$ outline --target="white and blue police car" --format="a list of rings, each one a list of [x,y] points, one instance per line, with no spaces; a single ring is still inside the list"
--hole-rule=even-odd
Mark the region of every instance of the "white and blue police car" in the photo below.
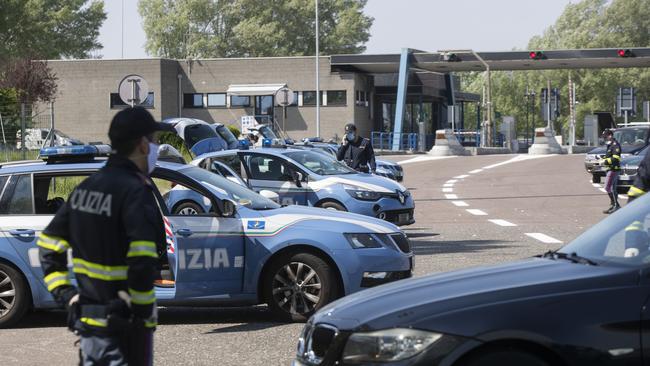
[[[155,289],[158,305],[209,306],[251,305],[265,303],[280,318],[299,321],[306,319],[317,310],[335,299],[362,289],[412,276],[413,257],[408,238],[398,227],[382,220],[355,214],[299,206],[283,207],[240,184],[196,166],[160,162],[151,177],[162,194],[157,199],[169,225],[167,251],[161,250],[161,280]],[[78,146],[46,148],[40,152],[44,160],[9,163],[0,165],[0,328],[16,324],[29,309],[55,308],[56,304],[44,285],[36,241],[39,232],[46,226],[77,184],[104,165],[106,159],[96,155],[110,151],[110,146]],[[188,214],[172,212],[165,199],[171,192],[179,190],[192,191],[201,196],[204,203],[210,204],[210,211]]]
[[[266,147],[247,150],[229,150],[206,153],[196,158],[190,164],[213,170],[213,162],[220,162],[227,165],[245,180],[254,191],[268,190],[278,193],[281,205],[303,205],[350,212],[383,219],[399,226],[414,224],[414,201],[412,195],[404,186],[390,179],[375,175],[357,172],[329,155],[308,149],[295,149],[290,147]]]

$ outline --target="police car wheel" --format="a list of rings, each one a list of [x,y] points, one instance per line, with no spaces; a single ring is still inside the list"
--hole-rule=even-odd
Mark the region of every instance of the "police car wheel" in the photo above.
[[[324,202],[320,204],[319,207],[326,209],[328,209],[340,211],[347,211],[345,207],[338,203],[334,202]]]
[[[273,262],[266,274],[264,292],[265,298],[272,312],[278,317],[284,320],[299,321],[305,321],[315,312],[338,297],[338,287],[335,274],[328,264],[320,258],[311,254],[301,253],[284,256]]]
[[[522,365],[533,366],[549,366],[550,363],[534,354],[512,348],[506,348],[505,347],[485,351],[475,355],[460,363],[461,366],[518,366]]]
[[[8,327],[19,321],[27,311],[29,307],[29,297],[28,288],[22,275],[16,270],[13,267],[0,263],[0,328]]]
[[[190,215],[196,215],[204,213],[204,210],[197,204],[193,202],[183,202],[175,207],[173,211],[174,215],[181,215],[185,216]]]

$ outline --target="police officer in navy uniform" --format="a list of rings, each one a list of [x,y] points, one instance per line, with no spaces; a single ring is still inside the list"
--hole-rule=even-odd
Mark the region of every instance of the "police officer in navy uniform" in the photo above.
[[[348,124],[344,127],[346,133],[342,143],[339,148],[337,154],[337,158],[339,161],[343,161],[351,168],[360,172],[369,173],[374,173],[376,169],[375,154],[371,144],[370,140],[359,136],[355,124]]]
[[[646,154],[644,158],[640,164],[635,178],[633,183],[628,192],[628,203],[632,202],[635,199],[647,193],[650,189],[650,154]]]
[[[114,116],[108,131],[113,151],[104,167],[79,184],[38,239],[40,259],[47,287],[57,301],[69,310],[68,325],[80,338],[80,364],[85,365],[151,365],[153,353],[153,332],[157,324],[154,284],[160,256],[165,247],[165,235],[162,215],[154,195],[155,187],[149,176],[156,164],[158,147],[153,141],[154,132],[168,129],[167,125],[156,122],[149,112],[141,107],[123,109]],[[67,251],[72,249],[72,270],[77,281],[77,287],[72,286],[68,269]]]
[[[605,189],[610,199],[610,207],[602,213],[610,214],[618,210],[620,207],[618,200],[618,194],[617,189],[618,177],[620,173],[621,149],[619,142],[615,139],[611,130],[607,129],[602,134],[607,144],[607,149],[603,162],[607,170],[605,182]]]

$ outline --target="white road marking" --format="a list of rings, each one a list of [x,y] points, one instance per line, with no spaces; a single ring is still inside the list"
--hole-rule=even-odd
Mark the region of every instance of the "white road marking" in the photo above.
[[[449,193],[453,192],[453,188],[445,187],[447,188],[442,188],[442,192]]]
[[[594,183],[592,183],[592,186],[596,188],[600,188],[601,187],[600,184]]]
[[[618,197],[620,199],[625,199],[625,200],[629,199],[627,195],[619,194]]]
[[[524,234],[528,236],[546,244],[560,244],[563,242],[542,233],[526,233]]]
[[[470,176],[468,175],[460,175],[453,178],[456,179],[464,179]]]
[[[451,158],[453,158],[456,156],[420,156],[416,157],[401,161],[397,162],[397,164],[401,165],[420,162],[429,161],[439,160]]]
[[[458,199],[458,196],[455,194],[445,194],[445,198],[450,200],[454,200]]]
[[[497,225],[505,227],[513,227],[517,226],[516,224],[509,222],[505,220],[497,219],[491,219],[487,221],[489,221]]]
[[[454,185],[454,183],[447,183],[443,184],[443,187],[453,187]]]
[[[462,201],[452,201],[453,204],[458,207],[467,207],[469,206],[466,202]]]
[[[451,180],[446,181],[446,184],[454,184],[459,181],[455,179],[451,179]]]
[[[473,174],[479,173],[483,171],[483,169],[475,169],[477,170],[473,170],[468,173]]]
[[[487,213],[481,210],[477,209],[466,209],[467,212],[473,215],[482,216],[488,215]]]
[[[604,193],[607,193],[607,191],[603,188],[599,188],[599,192],[600,191]]]
[[[534,155],[520,154],[506,161],[490,165],[482,168],[485,169],[490,169],[504,165],[516,162],[524,161],[529,160],[553,156],[555,155]]]

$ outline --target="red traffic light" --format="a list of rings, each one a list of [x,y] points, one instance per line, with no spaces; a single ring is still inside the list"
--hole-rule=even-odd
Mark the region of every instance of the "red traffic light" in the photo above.
[[[545,58],[544,53],[540,51],[531,51],[529,54],[530,59],[537,60],[539,60]]]
[[[619,49],[617,52],[618,56],[621,57],[630,57],[634,56],[630,49]]]

